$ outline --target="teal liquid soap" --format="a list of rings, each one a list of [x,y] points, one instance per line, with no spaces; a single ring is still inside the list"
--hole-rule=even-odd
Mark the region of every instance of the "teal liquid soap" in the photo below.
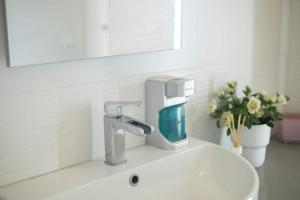
[[[185,127],[185,110],[183,104],[179,104],[181,105],[177,105],[162,109],[159,113],[159,129],[162,134],[163,134],[165,138],[171,142],[176,142],[182,140],[186,138]]]

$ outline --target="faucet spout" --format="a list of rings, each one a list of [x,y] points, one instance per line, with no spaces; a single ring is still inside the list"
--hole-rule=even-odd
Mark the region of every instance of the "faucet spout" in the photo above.
[[[151,134],[155,130],[152,126],[145,123],[124,115],[116,115],[106,114],[104,117],[104,125],[105,147],[105,163],[112,165],[116,165],[121,164],[126,162],[125,139],[125,132],[128,132],[138,136],[146,136]],[[115,104],[118,105],[120,104]]]
[[[151,126],[139,121],[127,116],[124,115],[119,118],[117,118],[114,120],[114,124],[116,128],[118,127],[121,129],[123,129],[135,135],[140,136],[145,136],[150,135],[153,131],[154,128]]]

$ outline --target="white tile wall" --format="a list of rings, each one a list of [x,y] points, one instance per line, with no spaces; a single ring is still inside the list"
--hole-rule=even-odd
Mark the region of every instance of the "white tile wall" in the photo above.
[[[254,30],[254,34],[253,36],[254,40],[253,53],[254,51],[253,70],[253,85],[258,91],[263,89],[269,92],[274,92],[278,90],[277,80],[280,67],[279,64],[279,59],[281,54],[280,50],[281,34],[281,30],[282,28],[281,23],[283,4],[284,0],[265,0],[261,1],[259,0],[255,0],[255,17],[253,25]]]
[[[254,79],[257,86],[270,87],[267,82],[263,81],[259,78],[253,79],[262,67],[276,70],[278,65],[278,42],[280,22],[281,0],[226,0],[189,0],[184,2],[183,37],[183,45],[182,50],[87,60],[44,65],[20,68],[7,68],[5,61],[4,34],[2,17],[0,21],[0,170],[0,186],[69,166],[102,156],[104,152],[103,145],[103,103],[107,100],[144,100],[144,82],[147,77],[165,73],[193,78],[196,80],[196,94],[191,98],[187,108],[187,126],[189,134],[211,141],[216,141],[219,133],[213,121],[208,118],[206,109],[207,101],[213,91],[220,87],[226,81],[234,79],[240,81],[241,85],[251,84]],[[144,144],[144,139],[127,134],[126,142],[128,148]],[[125,112],[129,115],[144,120],[144,107],[139,108],[126,108]],[[265,28],[262,22],[267,24],[271,22],[273,28]],[[269,72],[265,68],[264,75]]]
[[[300,1],[298,0],[291,0],[290,3],[290,25],[289,44],[288,61],[287,74],[286,89],[287,93],[291,98],[291,100],[287,107],[287,111],[290,112],[300,112],[300,78],[299,80],[300,74]]]

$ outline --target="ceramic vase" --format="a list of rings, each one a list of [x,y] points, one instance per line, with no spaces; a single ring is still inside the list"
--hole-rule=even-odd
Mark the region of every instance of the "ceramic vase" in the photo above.
[[[239,155],[243,154],[242,153],[242,146],[234,147],[233,145],[231,148],[231,151]]]
[[[270,141],[270,138],[271,128],[266,125],[253,125],[250,130],[246,128],[245,127],[244,132],[241,139],[241,144],[243,148],[242,156],[246,158],[254,167],[258,167],[262,166],[265,160],[266,148]]]
[[[218,139],[218,144],[219,144],[224,147],[230,150],[232,146],[232,142],[230,136],[227,135],[227,130],[224,128],[220,129],[222,130],[222,132],[219,138]]]

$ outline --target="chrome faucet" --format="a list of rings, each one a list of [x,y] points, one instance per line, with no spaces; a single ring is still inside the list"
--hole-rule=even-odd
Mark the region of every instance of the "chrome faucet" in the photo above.
[[[149,135],[154,131],[153,127],[144,123],[122,114],[122,106],[140,106],[142,102],[138,101],[126,101],[122,102],[112,101],[108,101],[110,102],[105,102],[104,107],[105,114],[104,117],[104,124],[105,146],[105,163],[111,165],[116,165],[121,164],[126,162],[125,139],[125,130],[138,136],[145,136]]]

